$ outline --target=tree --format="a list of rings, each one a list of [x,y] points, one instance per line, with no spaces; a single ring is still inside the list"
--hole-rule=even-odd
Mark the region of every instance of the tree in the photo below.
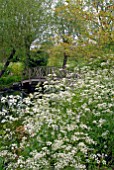
[[[70,55],[74,54],[74,56],[80,55],[78,56],[92,57],[96,57],[100,55],[101,56],[107,53],[111,53],[113,49],[114,39],[114,33],[113,28],[114,30],[113,21],[114,17],[112,14],[110,9],[114,9],[113,4],[111,0],[95,0],[93,1],[89,0],[83,1],[85,0],[77,0],[79,1],[73,0],[68,0],[64,1],[60,1],[56,4],[53,16],[53,32],[55,42],[57,49],[60,49],[62,53],[60,54],[63,58],[63,68],[67,67],[66,66],[67,60]]]
[[[30,56],[30,48],[31,44],[36,38],[40,40],[41,38],[42,40],[42,35],[47,26],[48,19],[48,15],[47,15],[49,7],[50,7],[51,1],[47,4],[47,0],[37,1],[39,0],[18,0],[20,1],[14,0],[0,0],[0,52],[1,50],[0,60],[5,63],[4,71],[1,71],[0,76],[1,77],[5,71],[10,62],[13,58],[15,54],[20,58],[26,62],[26,66]],[[26,61],[25,59],[20,57],[26,56]]]
[[[87,0],[86,3],[88,7],[88,12],[89,14],[87,18],[89,22],[90,35],[89,33],[90,38],[94,40],[99,48],[100,48],[104,53],[109,52],[107,53],[112,52],[114,43],[114,29],[113,31],[114,25],[114,14],[113,16],[114,8],[114,2],[111,0],[96,0],[90,1],[92,0]]]
[[[84,16],[86,16],[86,11],[84,11],[84,8],[80,1],[70,1],[66,0],[68,1],[66,3],[62,1],[62,2],[60,1],[56,4],[53,16],[53,20],[52,22],[54,33],[55,42],[59,47],[61,44],[63,51],[62,49],[63,55],[62,53],[63,59],[63,64],[62,66],[65,70],[68,58],[68,57],[72,56],[73,53],[77,54],[75,52],[77,44],[78,41],[82,42],[88,35],[87,28],[87,21]]]

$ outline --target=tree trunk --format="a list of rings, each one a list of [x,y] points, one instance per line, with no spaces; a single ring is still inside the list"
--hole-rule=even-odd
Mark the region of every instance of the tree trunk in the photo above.
[[[64,55],[63,64],[62,68],[65,69],[66,69],[67,59],[68,59],[68,55],[64,52]]]
[[[11,59],[13,59],[13,55],[14,56],[16,51],[15,50],[14,48],[11,52],[11,53],[6,62],[4,65],[4,67],[0,73],[0,79],[2,77],[10,63]]]

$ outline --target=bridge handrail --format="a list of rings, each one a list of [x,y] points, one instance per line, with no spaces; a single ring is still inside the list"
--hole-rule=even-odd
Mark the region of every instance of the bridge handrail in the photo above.
[[[53,76],[57,75],[58,77],[65,76],[66,71],[67,71],[69,70],[65,70],[60,67],[48,66],[37,66],[39,67],[29,68],[25,70],[24,71],[22,74],[22,80],[34,78],[45,78],[48,74],[52,74],[52,76],[55,75]]]

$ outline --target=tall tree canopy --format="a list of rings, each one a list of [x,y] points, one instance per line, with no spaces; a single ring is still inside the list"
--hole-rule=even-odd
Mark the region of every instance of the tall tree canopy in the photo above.
[[[63,68],[65,67],[67,60],[67,58],[71,55],[77,56],[96,57],[100,55],[103,55],[107,53],[112,53],[113,51],[114,39],[114,2],[111,0],[68,0],[62,1],[58,0],[58,2],[56,3],[53,15],[53,30],[56,32],[52,33],[56,36],[54,36],[56,44],[58,44],[57,49],[58,50],[62,51],[63,55]]]
[[[90,1],[92,0],[86,0],[86,5],[88,13],[89,14],[87,20],[88,18],[89,24],[89,34],[90,38],[94,40],[99,47],[105,52],[109,52],[113,51],[114,39],[114,1],[112,0],[96,0]]]
[[[53,41],[54,47],[59,45],[60,49],[63,59],[63,68],[67,67],[66,66],[67,60],[70,55],[76,55],[76,53],[82,53],[86,56],[92,56],[100,54],[104,52],[110,53],[113,51],[114,37],[114,2],[111,0],[57,0],[56,2],[53,0],[18,0],[20,1],[14,0],[0,0],[0,53],[0,61],[7,61],[5,66],[6,68],[15,53],[20,57],[26,56],[26,61],[29,60],[29,54],[30,47],[32,42],[37,39],[40,43],[48,41]]]
[[[62,1],[58,1],[55,6],[54,11],[52,17],[52,21],[53,29],[52,29],[54,37],[55,43],[59,44],[59,47],[61,44],[60,50],[62,50],[63,54],[63,68],[67,67],[66,66],[67,60],[70,55],[72,56],[73,51],[74,52],[72,47],[74,46],[74,45],[78,38],[79,39],[82,40],[85,35],[87,29],[85,20],[83,16],[84,15],[85,15],[82,4],[78,1],[66,1],[68,2]]]
[[[10,60],[15,55],[10,55],[11,51],[16,51],[16,53],[20,56],[28,56],[29,54],[30,46],[33,41],[37,38],[40,40],[42,37],[44,30],[46,30],[48,19],[48,12],[50,8],[51,2],[52,1],[44,0],[41,1],[37,0],[18,0],[20,1],[14,0],[0,0],[0,54],[0,59],[1,61],[6,60],[4,61]],[[21,55],[18,54],[22,53],[21,54]]]

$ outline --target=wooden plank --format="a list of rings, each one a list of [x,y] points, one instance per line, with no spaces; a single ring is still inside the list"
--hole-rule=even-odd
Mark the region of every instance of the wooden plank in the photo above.
[[[43,78],[42,79],[40,78],[37,79],[29,79],[21,81],[22,84],[27,83],[31,84],[33,82],[43,82],[47,80]]]

